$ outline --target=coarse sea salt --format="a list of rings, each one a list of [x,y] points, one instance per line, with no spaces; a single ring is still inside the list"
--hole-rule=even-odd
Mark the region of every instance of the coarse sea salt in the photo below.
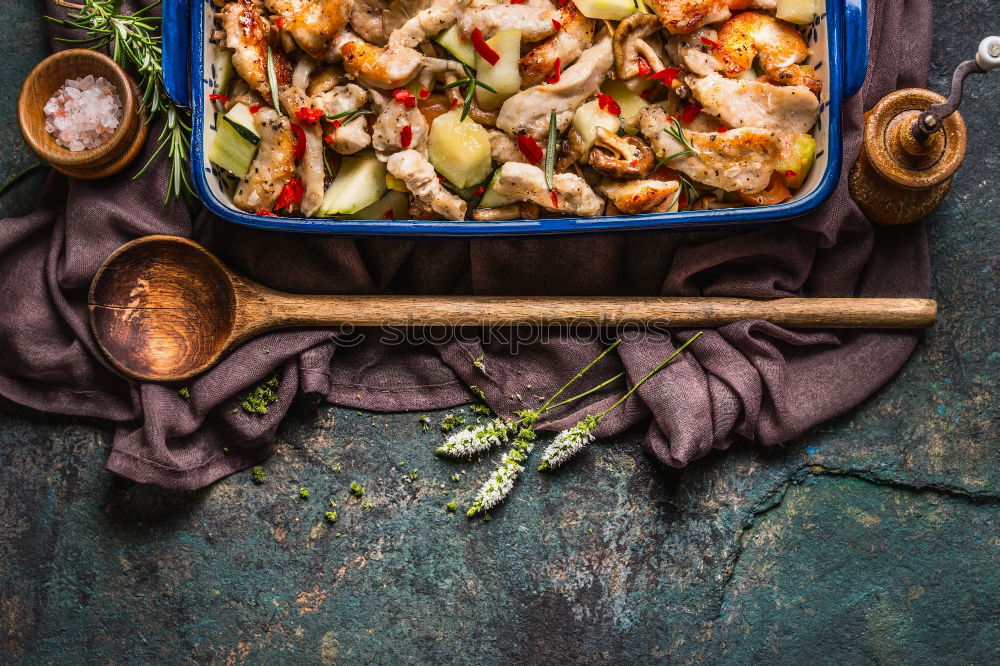
[[[46,117],[45,127],[59,145],[76,152],[99,147],[109,140],[119,126],[122,114],[122,104],[115,86],[102,77],[88,76],[73,80],[67,80],[46,104],[44,110]]]

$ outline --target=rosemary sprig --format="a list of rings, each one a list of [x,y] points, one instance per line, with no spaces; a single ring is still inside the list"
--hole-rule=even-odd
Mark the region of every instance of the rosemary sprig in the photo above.
[[[678,157],[690,154],[696,154],[697,150],[689,141],[685,135],[679,120],[675,117],[671,117],[673,127],[668,128],[664,128],[664,132],[681,144],[684,149],[662,159],[655,165],[653,171],[657,170],[661,166]]]
[[[1,196],[23,179],[35,171],[47,167],[49,164],[41,163],[36,163],[24,169],[13,176],[0,187],[0,196]]]
[[[273,107],[279,115],[283,115],[279,104],[277,80],[273,57],[273,53],[272,48],[268,45],[266,57],[266,64],[268,80],[268,84],[270,89]]]
[[[473,96],[476,88],[480,87],[494,94],[497,92],[493,87],[477,79],[472,69],[467,65],[463,63],[463,68],[467,77],[445,85],[444,84],[443,89],[448,89],[461,86],[468,86],[464,96],[464,102],[463,111],[459,121],[464,121],[468,115],[470,110]]]
[[[547,148],[545,158],[545,179],[547,188],[551,192],[555,188],[553,184],[556,154],[557,151],[556,146],[558,135],[557,120],[555,110],[550,110],[550,121]]]
[[[373,114],[374,112],[368,109],[353,108],[333,115],[326,114],[326,119],[331,121],[343,119],[341,124],[345,125],[353,121],[358,117],[365,115]]]
[[[190,114],[174,103],[166,93],[161,62],[161,38],[158,33],[160,18],[148,15],[161,1],[156,1],[131,14],[120,13],[117,0],[84,0],[80,3],[56,0],[56,4],[74,10],[64,19],[46,16],[47,20],[61,27],[84,32],[86,37],[79,39],[57,38],[62,41],[93,49],[108,48],[111,57],[120,65],[131,65],[137,70],[141,94],[141,104],[148,114],[148,123],[163,119],[164,127],[157,139],[159,147],[134,177],[139,178],[164,149],[172,162],[166,197],[167,202],[172,197],[196,198],[188,178],[187,164],[190,147]]]

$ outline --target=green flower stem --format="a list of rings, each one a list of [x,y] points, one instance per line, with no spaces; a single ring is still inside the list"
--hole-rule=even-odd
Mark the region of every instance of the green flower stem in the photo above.
[[[661,370],[698,338],[702,335],[701,330],[687,341],[665,360],[657,366],[641,379],[615,403],[607,409],[596,416],[598,423],[610,412],[622,404],[641,386]]]
[[[556,404],[547,407],[545,411],[549,411],[576,401],[600,390],[611,384],[625,376],[624,371],[587,391],[571,398],[562,401]]]
[[[621,339],[618,339],[607,348],[597,357],[581,370],[541,406],[538,411],[541,412],[546,410],[553,402],[561,394],[578,379],[584,375],[587,371],[613,350],[621,343]]]

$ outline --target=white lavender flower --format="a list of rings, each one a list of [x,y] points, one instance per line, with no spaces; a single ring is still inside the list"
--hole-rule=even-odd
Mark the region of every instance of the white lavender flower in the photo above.
[[[599,423],[599,419],[592,415],[588,415],[574,427],[560,432],[543,453],[542,461],[538,468],[539,472],[554,469],[562,465],[595,439],[592,432]]]
[[[523,472],[524,468],[521,464],[527,458],[534,446],[533,441],[536,436],[532,428],[521,428],[512,446],[499,465],[479,490],[467,514],[469,518],[487,511],[502,502],[510,493],[518,476]]]
[[[461,430],[450,435],[436,451],[439,454],[451,457],[471,457],[506,442],[517,426],[516,422],[500,418],[496,418],[485,423]]]

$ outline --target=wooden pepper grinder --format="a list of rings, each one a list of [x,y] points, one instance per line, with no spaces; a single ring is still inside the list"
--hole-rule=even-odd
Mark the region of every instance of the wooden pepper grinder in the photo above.
[[[980,45],[976,59],[964,62],[955,71],[950,99],[925,89],[903,89],[888,95],[866,114],[863,145],[849,178],[850,194],[870,219],[888,225],[906,224],[921,219],[937,208],[949,190],[953,175],[964,159],[967,147],[966,125],[957,110],[961,102],[964,80],[968,75],[1000,68],[1000,36],[986,38]]]

